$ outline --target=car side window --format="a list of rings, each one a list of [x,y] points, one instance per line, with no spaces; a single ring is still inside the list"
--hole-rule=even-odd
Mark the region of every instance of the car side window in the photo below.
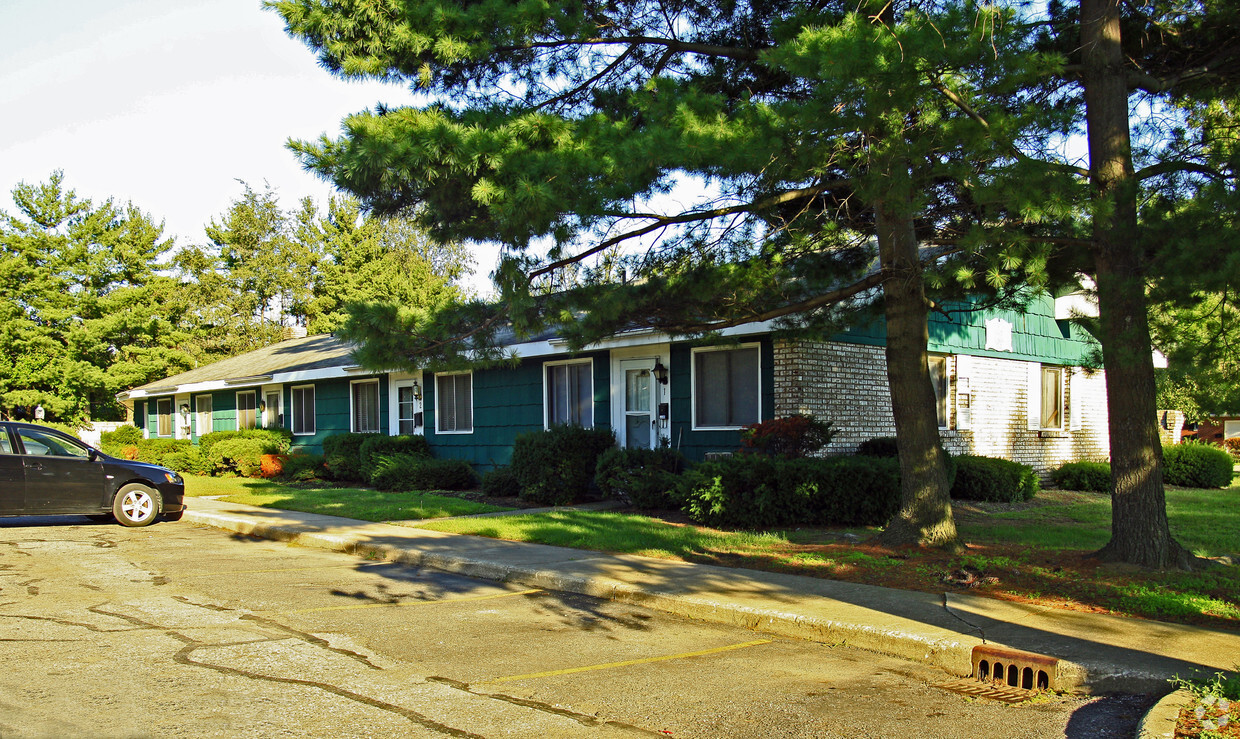
[[[16,429],[27,455],[36,455],[64,457],[89,458],[89,448],[79,442],[75,443],[68,439],[55,436],[31,429]]]
[[[9,440],[7,431],[0,427],[0,454],[12,454],[13,452],[12,447]]]

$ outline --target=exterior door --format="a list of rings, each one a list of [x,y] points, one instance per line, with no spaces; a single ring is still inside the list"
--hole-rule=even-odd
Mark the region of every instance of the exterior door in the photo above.
[[[621,360],[620,368],[623,385],[623,445],[627,448],[654,448],[657,438],[657,418],[656,414],[657,386],[652,370],[654,363],[654,359]]]
[[[16,454],[5,426],[0,425],[0,512],[19,511],[24,508],[25,494],[24,469],[22,457]]]
[[[102,463],[92,460],[89,447],[79,441],[41,429],[18,428],[17,434],[23,450],[26,495],[25,508],[32,513],[45,512],[84,512],[103,508],[104,483]]]
[[[281,421],[280,404],[281,393],[278,391],[268,391],[265,396],[264,428],[277,428],[282,425]]]
[[[416,383],[398,384],[396,389],[397,401],[397,434],[402,435],[409,435],[417,433],[423,433],[422,426],[423,415],[420,388]]]

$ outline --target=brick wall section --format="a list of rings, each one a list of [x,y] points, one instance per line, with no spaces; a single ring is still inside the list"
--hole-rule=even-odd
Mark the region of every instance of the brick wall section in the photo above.
[[[953,454],[974,454],[1001,457],[1028,464],[1043,475],[1063,462],[1083,459],[1106,460],[1109,456],[1104,372],[1087,373],[1072,368],[1064,401],[1066,418],[1079,405],[1081,418],[1063,431],[1038,431],[1029,429],[1029,362],[1011,359],[953,355],[948,358],[949,390],[949,428],[942,431],[943,446]],[[800,413],[831,421],[839,432],[826,452],[834,454],[851,454],[867,438],[895,435],[882,347],[821,341],[782,341],[775,343],[775,416],[780,417]],[[958,377],[969,377],[973,400],[971,429],[957,430],[956,393]]]

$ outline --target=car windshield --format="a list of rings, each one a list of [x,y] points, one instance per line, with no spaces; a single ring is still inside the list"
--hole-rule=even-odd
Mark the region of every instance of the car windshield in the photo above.
[[[20,428],[17,432],[27,455],[33,455],[88,458],[90,454],[89,447],[80,442],[34,429]]]

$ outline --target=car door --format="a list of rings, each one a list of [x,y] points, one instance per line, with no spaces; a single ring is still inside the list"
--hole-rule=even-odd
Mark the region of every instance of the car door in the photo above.
[[[102,464],[94,459],[90,447],[77,440],[49,429],[15,425],[14,430],[21,447],[25,479],[25,508],[30,514],[50,513],[97,512],[103,508],[104,476]]]
[[[12,439],[10,438],[7,425],[0,423],[0,513],[15,513],[23,510],[25,498],[24,468],[22,456],[16,454]]]

